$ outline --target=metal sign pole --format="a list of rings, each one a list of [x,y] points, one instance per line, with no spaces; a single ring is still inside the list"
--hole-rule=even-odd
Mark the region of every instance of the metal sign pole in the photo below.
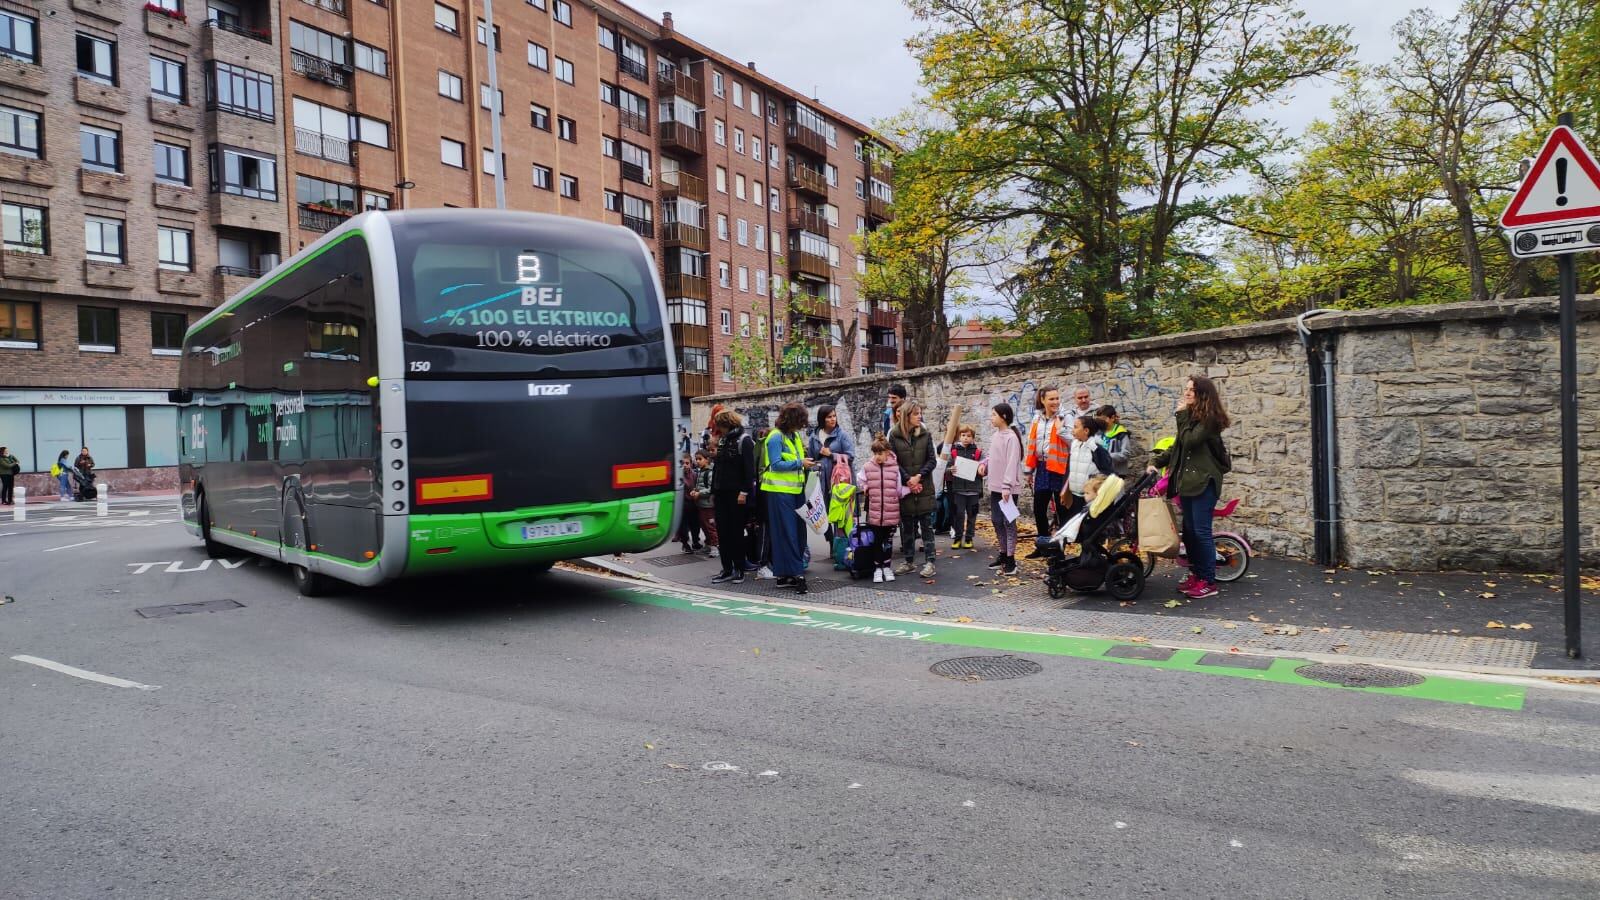
[[[485,41],[487,60],[487,72],[490,84],[490,103],[492,146],[496,209],[506,209],[505,181],[501,118],[503,113],[498,84],[497,59],[497,48],[493,10],[493,0],[484,0],[485,30]]]
[[[1559,335],[1563,548],[1563,578],[1566,650],[1568,658],[1581,659],[1580,550],[1577,414],[1578,391],[1576,334],[1577,330],[1576,302],[1577,282],[1574,253],[1564,253],[1558,256],[1559,278]],[[1557,124],[1571,127],[1573,118],[1571,113],[1562,113]]]

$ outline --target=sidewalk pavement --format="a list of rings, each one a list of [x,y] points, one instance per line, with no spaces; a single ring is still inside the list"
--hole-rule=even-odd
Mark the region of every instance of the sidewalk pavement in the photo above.
[[[685,554],[675,542],[649,553],[613,560],[636,573],[668,582],[778,599],[1001,625],[1230,649],[1333,654],[1480,670],[1600,669],[1600,579],[1586,578],[1583,606],[1585,660],[1570,660],[1565,655],[1562,596],[1557,576],[1480,573],[1407,573],[1372,569],[1324,568],[1301,562],[1255,556],[1244,578],[1221,587],[1221,595],[1196,603],[1177,593],[1176,585],[1186,571],[1169,561],[1159,562],[1139,600],[1120,603],[1105,594],[1076,594],[1051,600],[1043,583],[1043,562],[1023,560],[1019,578],[1003,578],[985,566],[995,553],[981,532],[975,550],[950,551],[950,538],[938,537],[937,577],[925,580],[913,573],[884,584],[851,580],[846,572],[834,570],[823,541],[812,538],[807,597],[751,577],[742,585],[710,585],[720,563],[701,554]]]

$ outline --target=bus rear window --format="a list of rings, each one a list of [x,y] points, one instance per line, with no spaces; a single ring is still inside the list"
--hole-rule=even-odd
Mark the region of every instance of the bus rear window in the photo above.
[[[664,363],[663,332],[649,258],[627,234],[596,234],[592,228],[577,236],[562,229],[524,228],[499,224],[446,229],[433,228],[411,240],[415,227],[396,227],[396,245],[404,332],[411,372],[522,372],[552,367],[565,371],[624,371],[655,367]]]

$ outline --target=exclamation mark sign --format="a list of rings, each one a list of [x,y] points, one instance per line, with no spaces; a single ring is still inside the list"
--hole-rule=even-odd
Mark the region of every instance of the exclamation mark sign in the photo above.
[[[1558,208],[1567,205],[1569,199],[1566,195],[1568,160],[1564,157],[1555,159],[1555,173],[1558,196],[1555,201]]]

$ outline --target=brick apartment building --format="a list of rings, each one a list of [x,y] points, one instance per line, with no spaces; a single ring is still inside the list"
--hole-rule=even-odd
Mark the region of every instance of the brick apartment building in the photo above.
[[[164,394],[174,383],[186,325],[361,209],[495,205],[493,168],[503,166],[507,207],[621,223],[647,238],[661,267],[686,397],[739,388],[736,360],[801,346],[817,368],[852,374],[899,367],[898,315],[856,293],[860,260],[851,235],[890,220],[891,177],[886,148],[870,130],[675,30],[613,0],[499,0],[491,36],[478,0],[0,0],[0,393],[0,438],[31,472],[46,471],[59,451],[87,445],[121,490],[169,484],[177,457],[175,415]],[[490,115],[501,115],[503,159],[493,159]],[[499,96],[490,97],[489,53],[495,53]]]

